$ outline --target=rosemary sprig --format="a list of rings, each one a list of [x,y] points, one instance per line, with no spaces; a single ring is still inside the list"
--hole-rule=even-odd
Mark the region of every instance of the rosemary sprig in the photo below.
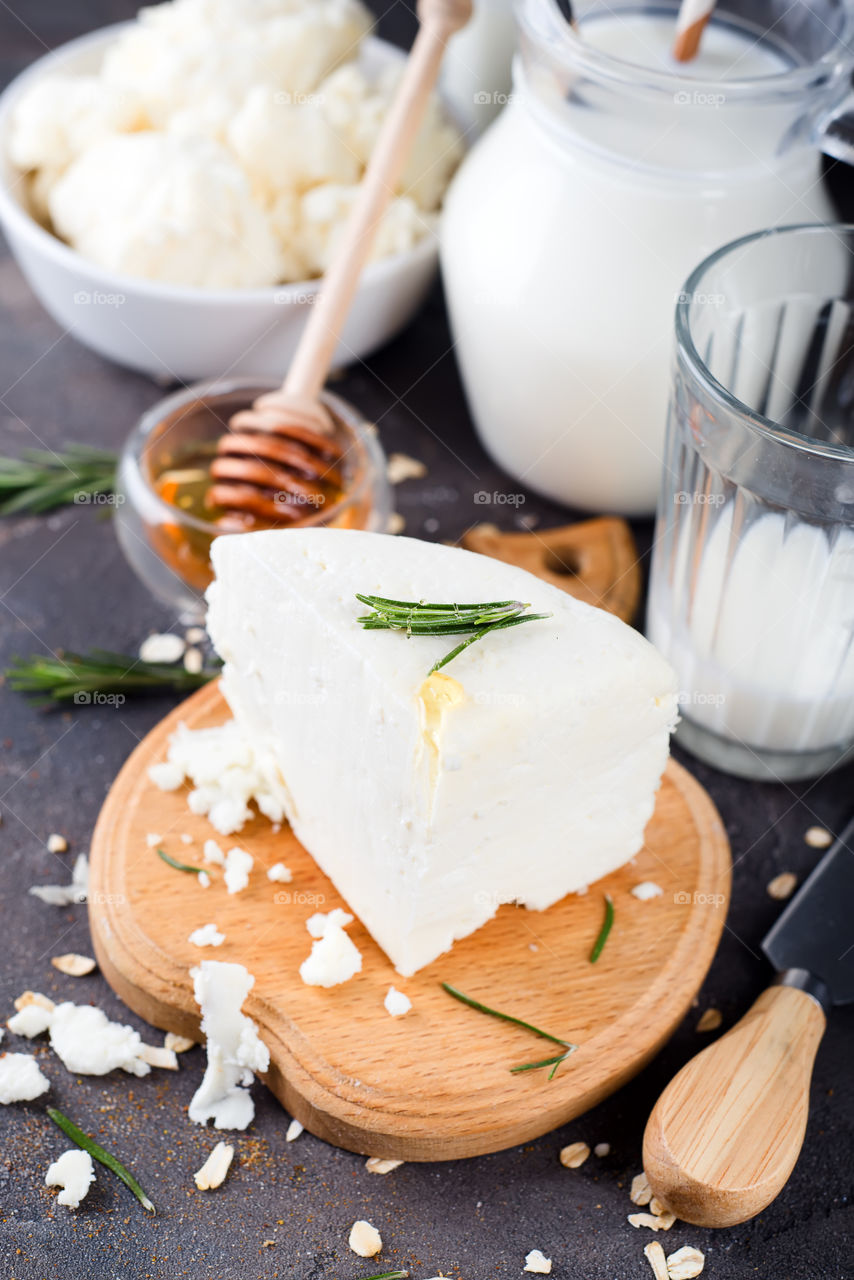
[[[356,598],[374,611],[369,614],[360,616],[357,620],[365,630],[386,629],[403,631],[408,637],[456,635],[469,633],[468,638],[435,663],[427,674],[432,675],[475,642],[491,632],[533,621],[550,618],[550,613],[525,613],[531,604],[513,600],[473,603],[435,603],[402,601],[357,593]]]
[[[614,905],[610,894],[605,894],[605,913],[603,922],[599,933],[594,944],[589,957],[590,963],[595,963],[599,958],[610,933],[614,920]]]
[[[42,513],[63,505],[84,500],[88,495],[114,493],[117,457],[114,453],[83,445],[72,445],[62,454],[44,450],[27,450],[18,458],[0,457],[0,515],[11,515],[25,512]]]
[[[178,664],[159,664],[147,663],[134,656],[95,649],[86,655],[63,651],[55,655],[35,655],[25,658],[14,658],[10,667],[3,673],[11,689],[33,696],[39,706],[70,701],[80,704],[97,703],[99,695],[118,693],[152,693],[164,690],[187,691],[200,687],[219,674],[219,667],[205,669],[199,673],[190,673]]]
[[[466,995],[447,982],[441,982],[441,986],[449,995],[477,1011],[510,1023],[529,1031],[536,1035],[562,1047],[565,1052],[546,1059],[516,1066],[510,1068],[511,1073],[518,1073],[552,1066],[548,1079],[553,1079],[559,1065],[564,1061],[577,1049],[577,1045],[555,1036],[515,1016],[494,1009]]]
[[[360,1280],[408,1280],[410,1272],[402,1270],[397,1270],[376,1274],[370,1277],[360,1278]]]
[[[180,862],[169,855],[162,848],[158,847],[156,851],[158,856],[171,867],[182,872],[192,873],[198,875],[203,873],[205,869],[200,867]]]
[[[86,1151],[96,1160],[116,1174],[130,1189],[145,1209],[153,1214],[156,1212],[155,1207],[143,1189],[126,1167],[115,1157],[101,1146],[56,1108],[48,1107],[47,1114],[56,1125],[79,1147]]]

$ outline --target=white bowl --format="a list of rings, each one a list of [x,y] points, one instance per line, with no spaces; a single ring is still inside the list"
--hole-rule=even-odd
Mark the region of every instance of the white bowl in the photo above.
[[[293,355],[318,283],[313,281],[248,290],[213,290],[164,284],[109,271],[89,261],[38,224],[22,201],[23,183],[8,157],[7,139],[13,107],[20,94],[38,78],[48,74],[96,71],[106,48],[128,24],[122,23],[82,36],[40,58],[14,80],[0,96],[0,220],[15,259],[42,304],[58,324],[104,357],[164,380],[197,380],[229,374],[282,378]],[[339,365],[365,356],[393,337],[416,314],[435,276],[438,259],[436,238],[428,234],[410,251],[367,264],[335,357]],[[400,64],[405,55],[390,43],[371,37],[364,42],[361,63],[371,76],[390,64]]]

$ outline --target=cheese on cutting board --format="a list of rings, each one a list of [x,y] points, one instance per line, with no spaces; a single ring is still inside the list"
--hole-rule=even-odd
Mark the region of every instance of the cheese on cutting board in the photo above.
[[[208,631],[225,664],[221,687],[241,730],[280,773],[292,829],[403,976],[413,974],[490,919],[503,902],[540,910],[614,870],[639,851],[668,753],[669,735],[677,716],[676,677],[667,663],[642,636],[610,614],[583,604],[518,568],[460,549],[361,531],[314,529],[258,532],[220,537],[211,551],[216,579],[209,589]],[[361,629],[356,619],[368,610],[354,598],[357,592],[403,600],[461,602],[517,599],[552,617],[486,635],[427,681],[431,665],[463,639]]]

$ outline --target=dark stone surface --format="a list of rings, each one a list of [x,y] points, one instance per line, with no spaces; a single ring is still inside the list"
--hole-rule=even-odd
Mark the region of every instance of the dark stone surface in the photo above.
[[[620,1094],[564,1129],[521,1148],[458,1164],[407,1165],[384,1179],[365,1174],[362,1159],[305,1136],[285,1145],[286,1116],[257,1085],[258,1117],[249,1134],[236,1136],[237,1161],[224,1188],[212,1196],[196,1193],[191,1179],[214,1138],[188,1122],[185,1109],[203,1068],[201,1050],[184,1056],[180,1073],[74,1079],[44,1048],[36,1051],[53,1085],[51,1099],[128,1160],[160,1208],[150,1220],[120,1184],[104,1172],[78,1214],[61,1209],[41,1184],[47,1163],[68,1145],[37,1104],[3,1109],[0,1120],[0,1275],[18,1280],[136,1280],[143,1277],[343,1279],[371,1275],[380,1268],[349,1253],[345,1241],[353,1219],[367,1216],[383,1233],[385,1265],[410,1267],[416,1280],[441,1273],[469,1280],[519,1276],[525,1253],[536,1246],[555,1259],[554,1276],[591,1280],[626,1280],[651,1274],[641,1252],[648,1236],[628,1226],[628,1184],[640,1165],[640,1142],[649,1108],[672,1074],[702,1045],[693,1011],[658,1059]],[[144,1030],[96,976],[76,981],[57,975],[48,958],[62,950],[90,950],[84,909],[53,910],[27,895],[28,885],[66,880],[74,854],[85,848],[101,801],[124,757],[172,704],[169,699],[43,715],[6,690],[0,692],[0,927],[3,941],[0,1017],[24,987],[95,1003]],[[854,1232],[850,1216],[854,1146],[854,1085],[850,1066],[854,1011],[837,1011],[818,1055],[806,1148],[786,1190],[765,1214],[744,1226],[718,1233],[677,1225],[664,1240],[668,1250],[690,1242],[706,1250],[708,1280],[847,1280],[854,1275]],[[48,518],[26,518],[0,523],[0,662],[14,654],[96,646],[132,651],[147,632],[173,622],[131,576],[99,511],[77,506]],[[379,422],[384,445],[425,458],[430,476],[397,490],[409,532],[452,539],[486,512],[472,502],[474,491],[513,488],[480,452],[464,407],[439,293],[407,334],[340,383],[341,392]],[[117,446],[136,418],[161,393],[150,382],[100,361],[46,318],[8,257],[0,259],[0,444],[4,455],[35,444],[79,440]],[[769,977],[757,943],[778,909],[764,892],[768,880],[783,869],[805,874],[818,856],[803,843],[803,832],[814,822],[838,831],[851,810],[851,770],[793,787],[737,781],[687,761],[719,805],[734,847],[735,889],[727,930],[698,1005],[720,1007],[727,1026],[739,1017]],[[133,0],[14,0],[0,6],[0,71],[6,79],[43,49],[133,11]],[[611,1155],[567,1172],[556,1161],[558,1147],[574,1139],[611,1143]],[[381,24],[394,39],[408,39],[412,16],[398,3]],[[524,507],[548,525],[564,521],[565,513],[529,497]],[[45,838],[52,831],[67,833],[72,849],[62,858],[45,852]],[[496,521],[511,526],[513,512],[501,507]],[[649,528],[638,526],[641,545],[649,545]],[[25,1048],[7,1034],[5,1048]]]

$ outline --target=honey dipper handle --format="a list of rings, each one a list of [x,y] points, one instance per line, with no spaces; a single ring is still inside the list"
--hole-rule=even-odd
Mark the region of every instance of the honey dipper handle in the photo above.
[[[390,201],[422,121],[430,94],[436,83],[445,46],[450,36],[467,22],[471,14],[471,0],[420,0],[418,10],[420,25],[395,96],[372,153],[335,256],[325,276],[282,389],[295,397],[316,399],[323,386],[348,311],[377,228]]]
[[[810,1080],[814,1058],[825,1027],[825,1014],[814,996],[793,986],[777,985],[766,990],[742,1019],[730,1031],[687,1063],[663,1091],[648,1120],[643,1147],[644,1168],[653,1191],[680,1219],[699,1226],[730,1226],[756,1216],[783,1189],[801,1150],[808,1114]]]

